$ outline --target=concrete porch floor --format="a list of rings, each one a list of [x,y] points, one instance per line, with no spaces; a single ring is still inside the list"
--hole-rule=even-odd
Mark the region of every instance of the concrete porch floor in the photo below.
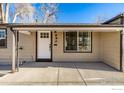
[[[124,85],[124,73],[118,71],[110,67],[103,63],[84,63],[74,62],[70,63],[58,62],[27,62],[29,63],[25,63],[20,67],[20,71],[15,73],[9,73],[1,77],[0,78],[0,84],[18,85]]]

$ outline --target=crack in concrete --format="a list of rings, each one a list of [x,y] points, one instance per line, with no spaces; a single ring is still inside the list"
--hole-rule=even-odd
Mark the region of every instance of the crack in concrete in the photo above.
[[[84,84],[87,86],[87,85],[86,81],[85,81],[83,76],[81,74],[76,65],[73,63],[74,67],[78,70],[77,71],[79,74]]]

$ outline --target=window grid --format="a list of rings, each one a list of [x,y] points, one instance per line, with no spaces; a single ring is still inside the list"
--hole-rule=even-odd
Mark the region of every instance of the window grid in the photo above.
[[[0,28],[0,48],[7,48],[7,32],[5,28]]]
[[[0,39],[5,39],[6,37],[6,32],[4,31],[0,31]]]
[[[92,35],[91,37],[92,32],[77,32],[77,45],[76,43],[77,50],[68,50],[66,49],[67,45],[66,36],[66,32],[64,32],[64,51],[67,52],[73,52],[71,53],[75,52],[73,53],[79,53],[77,52],[81,53],[79,52],[84,53],[91,53],[92,51]],[[86,43],[83,42],[83,46],[81,47],[83,47],[81,51],[80,49],[79,40],[80,38],[79,33],[82,33],[83,35],[84,36],[85,35],[87,37],[84,37],[86,38],[82,37]],[[86,49],[87,47],[87,51]],[[71,32],[70,31],[70,33],[71,33]],[[88,43],[87,44],[87,42],[88,42]],[[85,48],[85,49],[84,50],[84,48]]]
[[[40,38],[49,38],[49,33],[43,32],[45,33],[41,32],[40,34]]]

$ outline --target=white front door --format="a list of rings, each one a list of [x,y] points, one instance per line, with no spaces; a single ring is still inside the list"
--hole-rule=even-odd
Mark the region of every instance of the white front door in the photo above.
[[[42,61],[50,61],[51,59],[51,32],[49,31],[38,31],[37,36],[37,60]]]

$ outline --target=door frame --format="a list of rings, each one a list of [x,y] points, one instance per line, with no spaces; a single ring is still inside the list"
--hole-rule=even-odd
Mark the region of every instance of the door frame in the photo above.
[[[52,54],[53,50],[52,52],[53,48],[52,44],[53,46],[52,41],[52,31],[50,31],[51,35],[51,39],[50,42],[51,46],[51,50],[50,55],[51,55],[51,59],[38,59],[37,52],[38,54],[38,47],[37,49],[38,45],[38,31],[36,31],[36,39],[35,37],[36,41],[36,46],[35,44],[36,48],[36,51],[35,49],[36,53],[35,56],[36,54],[35,59],[35,61],[38,62],[52,62],[53,57],[52,59]]]

